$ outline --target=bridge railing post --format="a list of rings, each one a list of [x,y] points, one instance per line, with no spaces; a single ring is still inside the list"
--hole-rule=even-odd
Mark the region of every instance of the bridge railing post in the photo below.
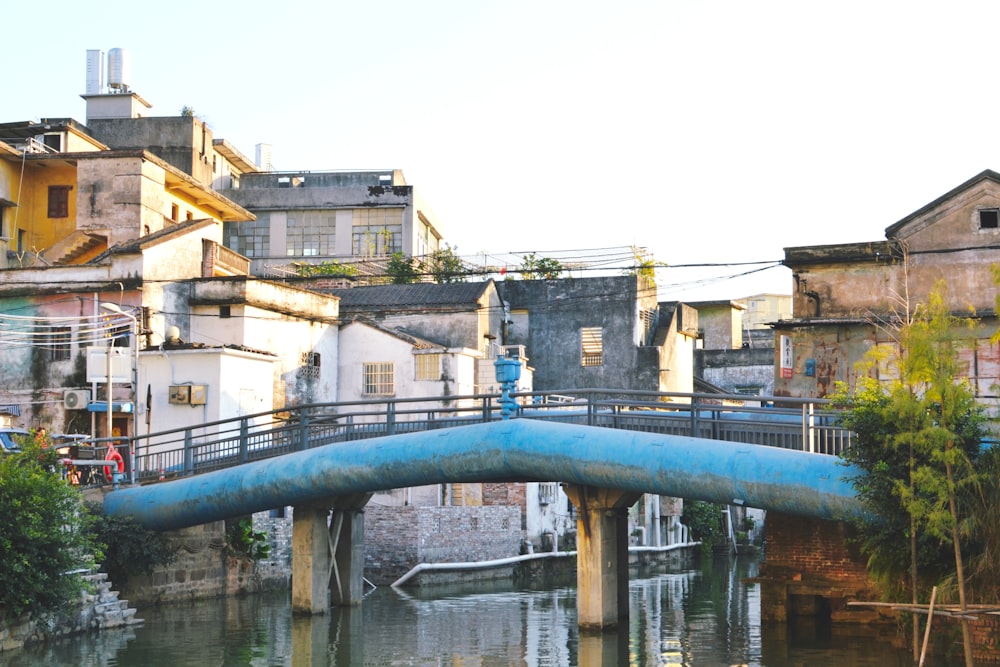
[[[699,437],[698,431],[700,427],[699,423],[700,419],[699,420],[700,397],[696,396],[693,396],[690,405],[691,406],[690,413],[690,431],[689,435],[692,437]]]
[[[386,405],[386,435],[394,435],[396,432],[396,422],[395,418],[396,414],[396,403],[390,400]]]
[[[239,459],[240,463],[244,463],[248,462],[249,458],[248,433],[248,424],[246,419],[242,418],[240,421],[240,426],[238,446],[239,452]]]
[[[587,402],[587,423],[590,427],[596,425],[595,402],[594,395],[592,392],[588,392],[584,395]]]
[[[301,408],[299,416],[298,441],[295,446],[296,451],[303,451],[308,449],[309,420],[307,410]]]
[[[814,403],[810,402],[803,409],[809,408],[804,423],[806,427],[808,450],[811,453],[815,453],[815,424]]]
[[[189,475],[194,474],[194,455],[192,434],[190,429],[186,429],[184,433],[184,455],[183,470],[184,474]]]

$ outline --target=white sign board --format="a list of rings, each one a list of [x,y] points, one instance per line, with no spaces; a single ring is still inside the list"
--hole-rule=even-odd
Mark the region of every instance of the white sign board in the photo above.
[[[128,383],[132,381],[131,349],[119,347],[87,347],[87,383],[106,383],[108,375],[108,351],[111,351],[111,382]]]
[[[790,336],[782,335],[779,337],[780,347],[780,370],[782,379],[787,379],[792,377],[794,360],[793,353],[792,340]]]

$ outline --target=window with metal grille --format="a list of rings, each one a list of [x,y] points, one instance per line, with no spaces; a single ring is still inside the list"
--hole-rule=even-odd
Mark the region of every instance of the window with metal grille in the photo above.
[[[394,364],[391,362],[365,362],[364,365],[363,391],[364,395],[375,396],[389,396],[394,395]]]
[[[585,327],[580,329],[581,335],[581,366],[599,366],[603,365],[603,329],[599,327]]]
[[[69,194],[72,188],[71,186],[48,186],[48,218],[65,218],[69,216],[68,203],[69,205]]]
[[[548,505],[553,503],[556,501],[558,493],[558,483],[550,482],[538,483],[538,499],[540,505]]]
[[[421,354],[415,355],[415,380],[441,380],[441,361],[442,355],[437,352],[432,354]]]
[[[52,328],[50,335],[50,360],[54,361],[69,360],[71,356],[72,329],[68,326],[58,326]]]

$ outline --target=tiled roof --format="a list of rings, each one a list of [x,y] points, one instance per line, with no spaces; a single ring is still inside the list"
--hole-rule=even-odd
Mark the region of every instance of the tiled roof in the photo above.
[[[460,304],[475,305],[488,288],[491,281],[481,282],[435,284],[427,283],[371,286],[331,290],[330,293],[340,298],[340,306],[342,310],[369,308],[388,308],[455,305]]]

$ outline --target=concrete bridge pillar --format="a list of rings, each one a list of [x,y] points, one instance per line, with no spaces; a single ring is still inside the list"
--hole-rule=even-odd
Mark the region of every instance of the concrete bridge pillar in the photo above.
[[[319,504],[302,505],[293,507],[292,556],[292,611],[297,614],[326,614],[332,603],[339,606],[360,604],[363,592],[364,536],[363,508],[372,494],[359,494],[334,498]]]
[[[581,629],[596,631],[614,628],[628,620],[628,544],[627,511],[643,494],[597,487],[568,485],[565,492],[578,510],[577,548],[578,624]]]

